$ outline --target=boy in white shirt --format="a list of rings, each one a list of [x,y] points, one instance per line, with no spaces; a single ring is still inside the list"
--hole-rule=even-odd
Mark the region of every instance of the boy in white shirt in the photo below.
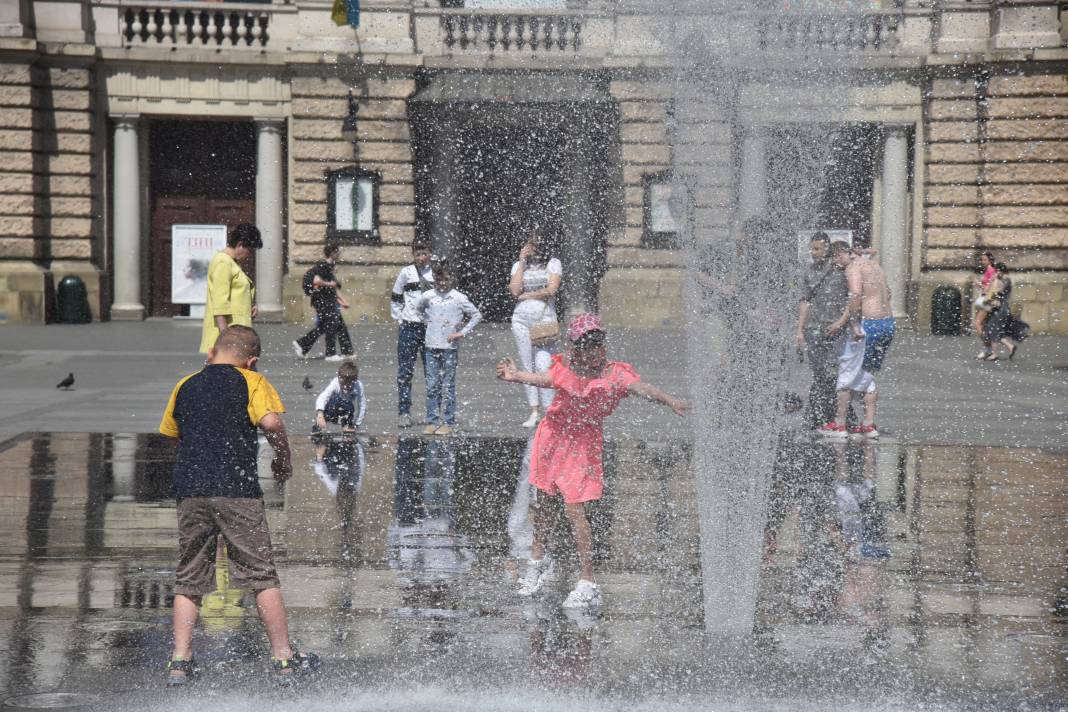
[[[426,350],[427,406],[427,424],[423,434],[450,435],[455,427],[455,378],[458,361],[458,341],[471,331],[482,318],[481,313],[464,294],[452,288],[453,277],[447,263],[443,261],[433,264],[434,289],[425,291],[418,300],[416,310],[426,323],[425,346]]]
[[[316,410],[316,420],[312,430],[314,436],[326,428],[328,422],[341,424],[343,432],[355,432],[362,424],[366,411],[366,401],[363,384],[358,379],[358,368],[355,362],[348,360],[342,363],[338,370],[338,374],[317,397],[315,406]]]
[[[432,287],[433,280],[430,264],[430,247],[427,243],[415,242],[412,246],[412,263],[401,269],[394,284],[391,295],[391,317],[399,325],[397,346],[398,366],[397,378],[398,396],[398,424],[400,428],[410,427],[413,423],[410,413],[412,391],[411,384],[417,358],[422,361],[426,374],[425,325],[415,308],[420,296]]]

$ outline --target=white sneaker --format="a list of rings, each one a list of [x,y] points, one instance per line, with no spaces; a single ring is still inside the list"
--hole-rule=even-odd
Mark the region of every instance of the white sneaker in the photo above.
[[[538,422],[540,418],[540,413],[538,409],[533,409],[530,415],[527,420],[522,423],[522,427],[527,428],[531,428],[535,427]]]
[[[297,341],[293,341],[291,344],[295,354],[300,358],[305,359],[307,358],[308,354],[306,354],[300,345]]]
[[[597,606],[601,604],[601,596],[599,587],[596,583],[584,579],[580,579],[575,588],[568,596],[562,604],[564,608],[580,608]]]
[[[324,360],[327,362],[339,362],[344,360],[349,357],[339,354],[333,354],[335,355],[326,356]]]
[[[539,591],[555,572],[555,562],[547,556],[540,560],[529,559],[525,574],[520,580],[518,594],[527,597],[532,596]]]

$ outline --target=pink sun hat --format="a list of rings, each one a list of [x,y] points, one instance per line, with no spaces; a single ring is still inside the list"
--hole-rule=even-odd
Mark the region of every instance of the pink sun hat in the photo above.
[[[569,323],[567,331],[567,337],[569,341],[576,342],[588,333],[595,331],[604,332],[603,326],[599,316],[591,313],[580,313],[573,317]]]

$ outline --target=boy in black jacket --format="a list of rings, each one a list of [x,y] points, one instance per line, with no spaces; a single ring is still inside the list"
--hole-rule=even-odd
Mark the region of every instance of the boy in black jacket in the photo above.
[[[304,276],[304,292],[310,295],[312,305],[317,314],[316,326],[302,338],[292,342],[294,352],[302,358],[306,357],[321,334],[325,336],[325,361],[340,361],[354,353],[350,336],[341,315],[340,308],[348,308],[349,304],[339,292],[340,285],[334,273],[334,268],[340,254],[340,245],[328,242],[324,248],[324,259],[316,263]],[[340,341],[341,355],[336,354],[336,344]]]

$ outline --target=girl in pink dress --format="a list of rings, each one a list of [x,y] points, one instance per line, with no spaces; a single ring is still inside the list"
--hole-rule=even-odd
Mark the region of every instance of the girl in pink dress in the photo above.
[[[582,577],[565,602],[565,608],[595,605],[600,602],[600,592],[593,575],[591,534],[583,503],[600,499],[603,491],[603,420],[615,410],[621,400],[632,393],[665,405],[681,416],[688,410],[687,404],[640,380],[639,376],[629,364],[606,360],[605,333],[598,316],[591,314],[580,314],[573,318],[567,330],[567,354],[553,356],[548,373],[520,372],[510,358],[497,365],[497,374],[502,380],[556,390],[555,397],[538,426],[532,442],[530,481],[538,490],[539,503],[547,496],[561,496],[573,532]],[[535,503],[532,556],[519,590],[520,595],[533,595],[553,572],[552,563],[544,552],[546,521],[542,507]]]

